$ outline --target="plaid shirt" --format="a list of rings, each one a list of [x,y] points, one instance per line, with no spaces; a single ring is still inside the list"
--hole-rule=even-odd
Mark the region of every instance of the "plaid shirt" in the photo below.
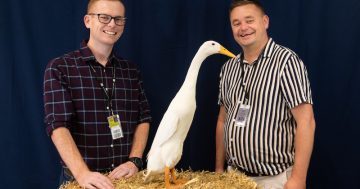
[[[105,67],[98,63],[91,51],[87,46],[83,41],[81,49],[64,55],[49,62],[45,71],[44,80],[44,94],[45,122],[48,135],[51,135],[53,130],[60,127],[64,127],[68,128],[84,160],[92,171],[110,171],[115,167],[128,160],[128,156],[130,152],[135,129],[138,124],[151,121],[149,105],[143,89],[142,82],[139,71],[135,65],[125,60],[118,57],[112,53],[108,63]],[[106,96],[97,79],[100,78],[110,93],[112,88],[113,66],[117,67],[115,71],[116,75],[115,90],[113,94],[112,103],[114,114],[119,114],[124,137],[119,139],[113,140],[109,126],[106,118],[111,115],[110,111],[106,109],[107,103]],[[92,72],[89,64],[93,65],[97,75]],[[64,162],[61,163],[65,166]]]

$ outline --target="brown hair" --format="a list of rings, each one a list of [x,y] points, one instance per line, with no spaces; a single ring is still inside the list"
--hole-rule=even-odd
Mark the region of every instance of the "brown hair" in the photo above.
[[[261,10],[263,14],[266,14],[264,8],[260,2],[261,1],[255,0],[233,0],[230,5],[229,12],[230,14],[232,10],[237,7],[240,6],[251,4],[255,5],[257,7]]]
[[[99,1],[101,0],[88,0],[87,13],[89,13],[89,11],[92,6],[95,2]],[[106,0],[109,1],[118,1],[123,4],[122,0]]]

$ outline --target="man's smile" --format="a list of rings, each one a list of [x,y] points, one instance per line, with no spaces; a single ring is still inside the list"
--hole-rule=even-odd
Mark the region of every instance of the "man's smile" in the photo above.
[[[103,32],[110,35],[116,35],[117,33],[118,32],[114,32],[105,30]]]

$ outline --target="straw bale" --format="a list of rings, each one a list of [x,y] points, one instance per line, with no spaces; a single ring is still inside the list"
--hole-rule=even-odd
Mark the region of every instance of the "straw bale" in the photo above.
[[[176,173],[179,179],[184,179],[189,180],[186,185],[181,188],[183,189],[260,189],[253,180],[241,173],[235,171],[223,173],[217,173],[205,171],[198,172],[186,171],[181,171]],[[144,182],[143,177],[144,179],[143,172],[139,172],[134,176],[128,179],[119,179],[113,181],[116,189],[160,189],[165,188],[164,179],[164,174],[161,174],[153,176],[148,181]],[[75,181],[61,186],[60,189],[82,189]]]

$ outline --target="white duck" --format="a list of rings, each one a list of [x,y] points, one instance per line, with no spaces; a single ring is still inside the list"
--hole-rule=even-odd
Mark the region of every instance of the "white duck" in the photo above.
[[[170,188],[170,172],[173,181],[176,185],[180,185],[184,182],[176,179],[174,171],[175,171],[175,166],[181,159],[183,148],[183,144],[188,132],[193,119],[196,107],[196,102],[195,98],[197,78],[201,64],[209,56],[218,53],[232,57],[236,57],[234,55],[215,41],[207,41],[201,46],[192,61],[184,82],[182,86],[170,104],[161,121],[154,139],[150,150],[148,154],[147,169],[145,176],[145,182],[150,175],[161,173],[165,171],[165,184],[166,188]]]

